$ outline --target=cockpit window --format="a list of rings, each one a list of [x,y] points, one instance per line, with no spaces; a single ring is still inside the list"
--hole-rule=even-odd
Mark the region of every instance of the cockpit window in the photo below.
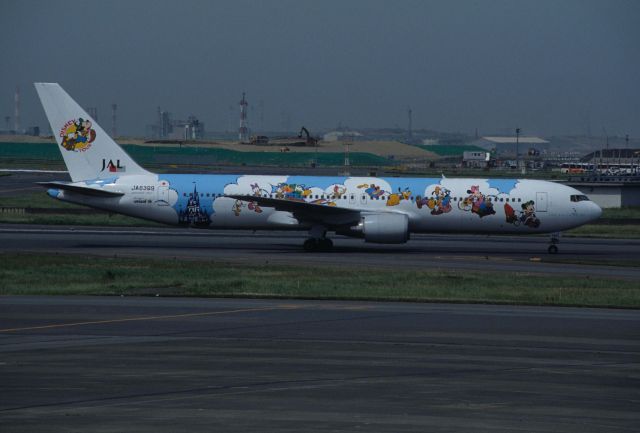
[[[572,202],[589,201],[589,198],[585,195],[571,195],[570,198]]]

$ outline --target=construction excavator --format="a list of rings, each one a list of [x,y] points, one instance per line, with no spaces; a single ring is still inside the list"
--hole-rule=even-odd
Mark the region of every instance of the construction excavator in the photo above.
[[[303,138],[303,132],[306,136],[306,145],[309,146],[314,146],[317,144],[318,140],[317,138],[311,136],[309,132],[306,127],[302,126],[302,127],[298,135],[298,138]]]

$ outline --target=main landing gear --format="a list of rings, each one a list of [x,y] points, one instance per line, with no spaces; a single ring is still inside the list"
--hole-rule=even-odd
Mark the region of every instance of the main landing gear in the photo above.
[[[310,238],[306,240],[303,245],[305,251],[309,252],[316,251],[329,251],[333,248],[333,243],[331,239],[325,237],[320,239]]]
[[[330,239],[326,237],[326,227],[317,225],[312,227],[309,233],[310,237],[303,243],[303,247],[305,251],[309,252],[316,251],[329,251],[333,248],[333,243]]]
[[[548,253],[550,254],[554,254],[558,253],[559,250],[557,245],[560,241],[560,232],[551,233],[550,244],[548,248]]]

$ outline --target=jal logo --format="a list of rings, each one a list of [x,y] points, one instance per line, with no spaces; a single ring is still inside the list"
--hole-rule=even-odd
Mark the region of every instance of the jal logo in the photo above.
[[[102,166],[101,171],[105,171],[106,170],[109,172],[125,172],[125,166],[121,166],[119,158],[118,160],[117,158],[115,163],[110,158],[107,162],[107,159],[102,159]]]

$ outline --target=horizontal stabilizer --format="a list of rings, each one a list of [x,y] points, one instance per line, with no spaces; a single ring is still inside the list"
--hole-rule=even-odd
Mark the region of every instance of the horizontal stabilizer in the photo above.
[[[72,192],[91,196],[108,197],[119,197],[125,194],[122,192],[118,192],[105,190],[101,188],[97,188],[75,184],[73,184],[62,182],[54,182],[37,182],[38,185],[45,187],[69,191]]]

